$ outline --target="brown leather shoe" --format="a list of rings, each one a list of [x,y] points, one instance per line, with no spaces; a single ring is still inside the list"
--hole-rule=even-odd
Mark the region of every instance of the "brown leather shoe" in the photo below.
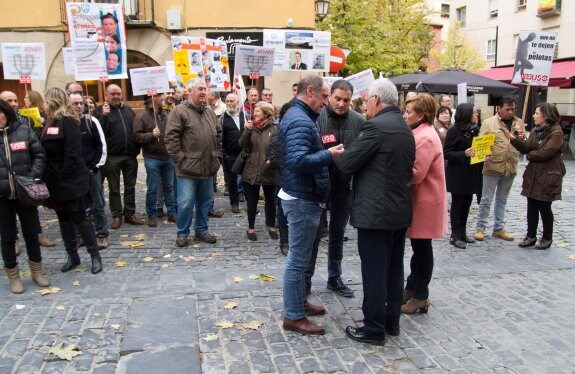
[[[122,218],[118,216],[119,217],[113,217],[111,225],[111,229],[119,229],[121,227],[122,223]]]
[[[151,227],[157,227],[157,218],[155,217],[148,217],[147,222],[148,226]]]
[[[134,215],[130,215],[132,216],[127,216],[124,218],[124,222],[125,222],[132,225],[144,225],[144,220],[138,218]]]
[[[224,213],[222,211],[215,209],[213,209],[209,211],[208,216],[211,217],[215,218],[219,218],[223,217]]]
[[[307,315],[312,316],[320,315],[324,315],[326,313],[326,309],[322,306],[312,304],[306,301],[304,303],[304,309]]]
[[[231,207],[231,209],[232,213],[236,214],[240,213],[239,205],[237,204],[233,204]]]
[[[291,320],[285,317],[284,316],[283,325],[283,330],[296,331],[305,335],[322,335],[326,333],[324,329],[305,317],[301,319],[297,320]]]

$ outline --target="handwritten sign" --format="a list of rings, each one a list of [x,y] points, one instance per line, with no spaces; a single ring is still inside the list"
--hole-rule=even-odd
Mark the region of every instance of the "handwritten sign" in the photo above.
[[[169,87],[168,74],[166,66],[160,66],[156,67],[130,69],[130,80],[132,85],[133,95],[147,95],[152,96],[169,91]]]
[[[474,137],[472,142],[472,146],[475,150],[475,156],[471,157],[470,164],[472,165],[478,163],[485,162],[486,156],[491,155],[492,152],[491,147],[493,146],[495,138],[495,134],[486,134],[486,135]]]

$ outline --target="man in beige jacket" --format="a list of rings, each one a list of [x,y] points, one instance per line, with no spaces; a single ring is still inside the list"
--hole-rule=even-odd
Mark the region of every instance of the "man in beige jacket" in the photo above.
[[[222,157],[222,130],[215,114],[206,104],[207,88],[203,79],[195,78],[188,82],[188,99],[169,113],[164,141],[167,152],[175,162],[177,181],[177,199],[178,211],[176,223],[177,229],[176,246],[181,247],[188,245],[188,238],[195,206],[195,235],[194,240],[198,242],[202,241],[211,244],[216,243],[216,237],[208,233],[208,215],[213,197],[213,190],[212,181],[219,168]]]
[[[521,139],[525,137],[523,124],[519,118],[514,115],[515,105],[515,99],[511,96],[506,96],[502,98],[496,115],[484,121],[480,131],[480,135],[495,134],[495,141],[492,147],[492,154],[486,159],[483,169],[483,190],[477,218],[476,230],[474,238],[479,241],[483,241],[492,201],[495,195],[493,237],[509,241],[515,240],[513,236],[506,231],[504,218],[507,199],[517,172],[519,154],[504,134],[505,130],[518,134]]]

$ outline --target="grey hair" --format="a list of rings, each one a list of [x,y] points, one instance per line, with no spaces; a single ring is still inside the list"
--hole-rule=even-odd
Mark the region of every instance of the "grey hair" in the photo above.
[[[397,89],[393,83],[389,79],[385,78],[379,78],[373,82],[370,86],[369,91],[369,96],[377,95],[382,103],[389,105],[398,105],[398,93]]]
[[[190,80],[189,80],[187,84],[187,86],[188,90],[192,90],[196,88],[200,82],[205,84],[205,82],[203,79],[199,78],[194,78]]]
[[[273,94],[273,93],[272,89],[268,88],[264,88],[262,91],[262,95],[264,92],[269,92]]]
[[[303,95],[306,91],[309,86],[312,86],[314,92],[319,93],[323,87],[324,83],[323,78],[319,76],[315,75],[309,75],[305,77],[298,83],[297,96]]]
[[[235,98],[237,102],[239,100],[238,95],[232,92],[230,93],[229,93],[226,95],[226,99],[231,96]]]

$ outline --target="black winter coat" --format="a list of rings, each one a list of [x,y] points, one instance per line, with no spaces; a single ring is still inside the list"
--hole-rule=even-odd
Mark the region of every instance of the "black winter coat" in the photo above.
[[[478,135],[478,128],[464,131],[459,125],[454,125],[449,128],[446,135],[444,147],[444,157],[447,161],[446,176],[446,181],[447,191],[454,194],[471,195],[481,192],[482,175],[483,163],[479,163],[470,165],[471,158],[465,155],[465,150],[471,147],[473,138]]]
[[[4,129],[0,129],[0,152],[2,152],[16,174],[26,176],[30,176],[36,178],[41,178],[45,167],[45,152],[33,129],[16,121],[7,125]],[[0,196],[12,199],[16,199],[16,194],[13,179],[8,170],[2,158],[0,158]]]
[[[353,186],[353,201],[351,215],[351,223],[355,228],[381,230],[395,230],[406,229],[411,225],[412,213],[411,181],[415,157],[415,140],[412,132],[403,119],[399,108],[395,106],[390,106],[383,109],[373,118],[367,121],[363,126],[359,135],[343,153],[339,159],[338,166],[343,173],[353,174],[354,179]]]
[[[50,192],[50,200],[56,202],[63,202],[73,200],[85,196],[89,191],[89,171],[83,159],[82,153],[80,127],[78,123],[73,119],[65,116],[63,119],[53,121],[45,127],[41,138],[41,142],[46,152],[46,169],[44,173],[44,180]]]
[[[110,106],[110,113],[106,116],[103,115],[101,106],[97,108],[94,114],[100,123],[106,140],[108,156],[125,156],[136,157],[140,152],[140,146],[135,140],[133,133],[133,123],[135,115],[132,109],[123,103],[118,107]]]
[[[219,120],[222,127],[222,140],[223,154],[226,159],[230,158],[235,159],[241,152],[242,148],[239,143],[240,137],[244,129],[245,118],[242,110],[239,113],[240,128],[237,127],[233,118],[226,111],[220,118]]]
[[[327,106],[322,109],[318,118],[318,123],[319,124],[323,142],[326,149],[342,144],[346,149],[359,134],[362,126],[366,121],[365,117],[350,109],[345,116],[341,116],[334,112],[330,107]],[[349,191],[351,188],[351,175],[343,174],[334,162],[329,167],[330,180],[332,193],[339,191]]]

